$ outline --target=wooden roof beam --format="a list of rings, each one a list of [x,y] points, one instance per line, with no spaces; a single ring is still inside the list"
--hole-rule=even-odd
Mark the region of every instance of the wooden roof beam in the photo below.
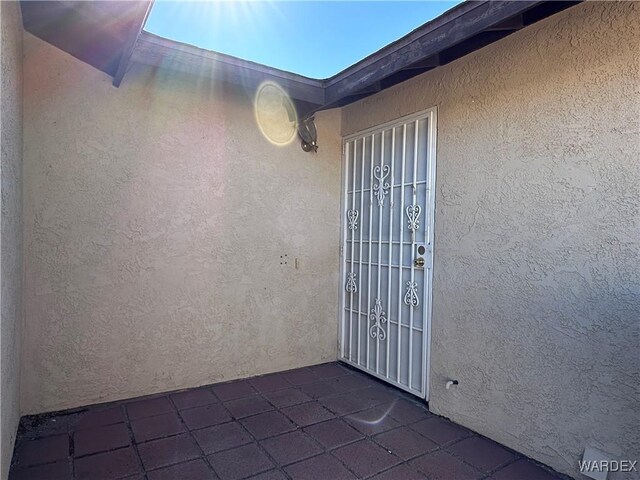
[[[437,67],[441,65],[440,54],[436,54],[431,56],[402,69],[403,70],[426,70]]]
[[[517,15],[497,24],[486,29],[485,31],[516,31],[525,27],[522,13]]]
[[[483,31],[542,3],[537,0],[512,0],[501,2],[465,2],[432,21],[415,30],[408,35],[384,48],[326,81],[326,103],[330,104],[359,91],[368,86],[441,51],[451,47]]]

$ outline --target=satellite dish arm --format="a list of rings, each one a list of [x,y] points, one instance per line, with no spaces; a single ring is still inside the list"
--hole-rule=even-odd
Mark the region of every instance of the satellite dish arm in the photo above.
[[[308,152],[312,151],[317,152],[318,147],[317,142],[317,130],[314,122],[315,118],[312,116],[300,121],[298,125],[298,134],[301,139],[301,146],[304,152]]]

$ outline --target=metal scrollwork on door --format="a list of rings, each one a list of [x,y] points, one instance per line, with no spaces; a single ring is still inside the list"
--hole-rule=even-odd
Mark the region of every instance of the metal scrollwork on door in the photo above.
[[[376,299],[374,308],[371,310],[370,319],[374,324],[370,327],[370,333],[371,337],[375,338],[379,338],[381,340],[386,340],[386,332],[382,325],[387,322],[386,315],[382,308],[380,299]]]
[[[419,217],[421,213],[421,206],[413,204],[415,205],[410,205],[406,207],[406,212],[408,219],[408,229],[414,232],[419,228]]]
[[[417,282],[412,281],[408,281],[406,284],[407,288],[406,292],[404,296],[404,303],[409,306],[416,307],[419,305],[419,300],[417,292],[417,286],[418,288]]]
[[[347,275],[347,280],[345,288],[346,291],[350,293],[356,293],[358,290],[356,279],[357,274],[354,272],[349,272]]]
[[[358,218],[359,214],[358,210],[351,209],[347,211],[348,228],[351,230],[356,230],[358,227]]]
[[[378,183],[373,185],[373,192],[377,198],[378,206],[382,207],[384,204],[384,200],[389,191],[390,184],[384,180],[389,176],[390,170],[389,166],[386,165],[381,168],[380,166],[376,166],[373,173]]]

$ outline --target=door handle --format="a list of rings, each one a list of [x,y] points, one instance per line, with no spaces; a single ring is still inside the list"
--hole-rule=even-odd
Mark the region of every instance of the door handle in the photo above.
[[[425,261],[423,257],[419,257],[414,260],[414,266],[419,267],[424,267],[425,263]]]

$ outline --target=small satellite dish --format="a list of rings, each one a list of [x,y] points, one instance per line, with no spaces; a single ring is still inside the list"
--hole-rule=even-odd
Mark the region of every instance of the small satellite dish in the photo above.
[[[301,121],[298,126],[298,134],[301,139],[301,146],[304,152],[308,152],[312,151],[317,152],[318,147],[317,142],[317,132],[313,116]]]

